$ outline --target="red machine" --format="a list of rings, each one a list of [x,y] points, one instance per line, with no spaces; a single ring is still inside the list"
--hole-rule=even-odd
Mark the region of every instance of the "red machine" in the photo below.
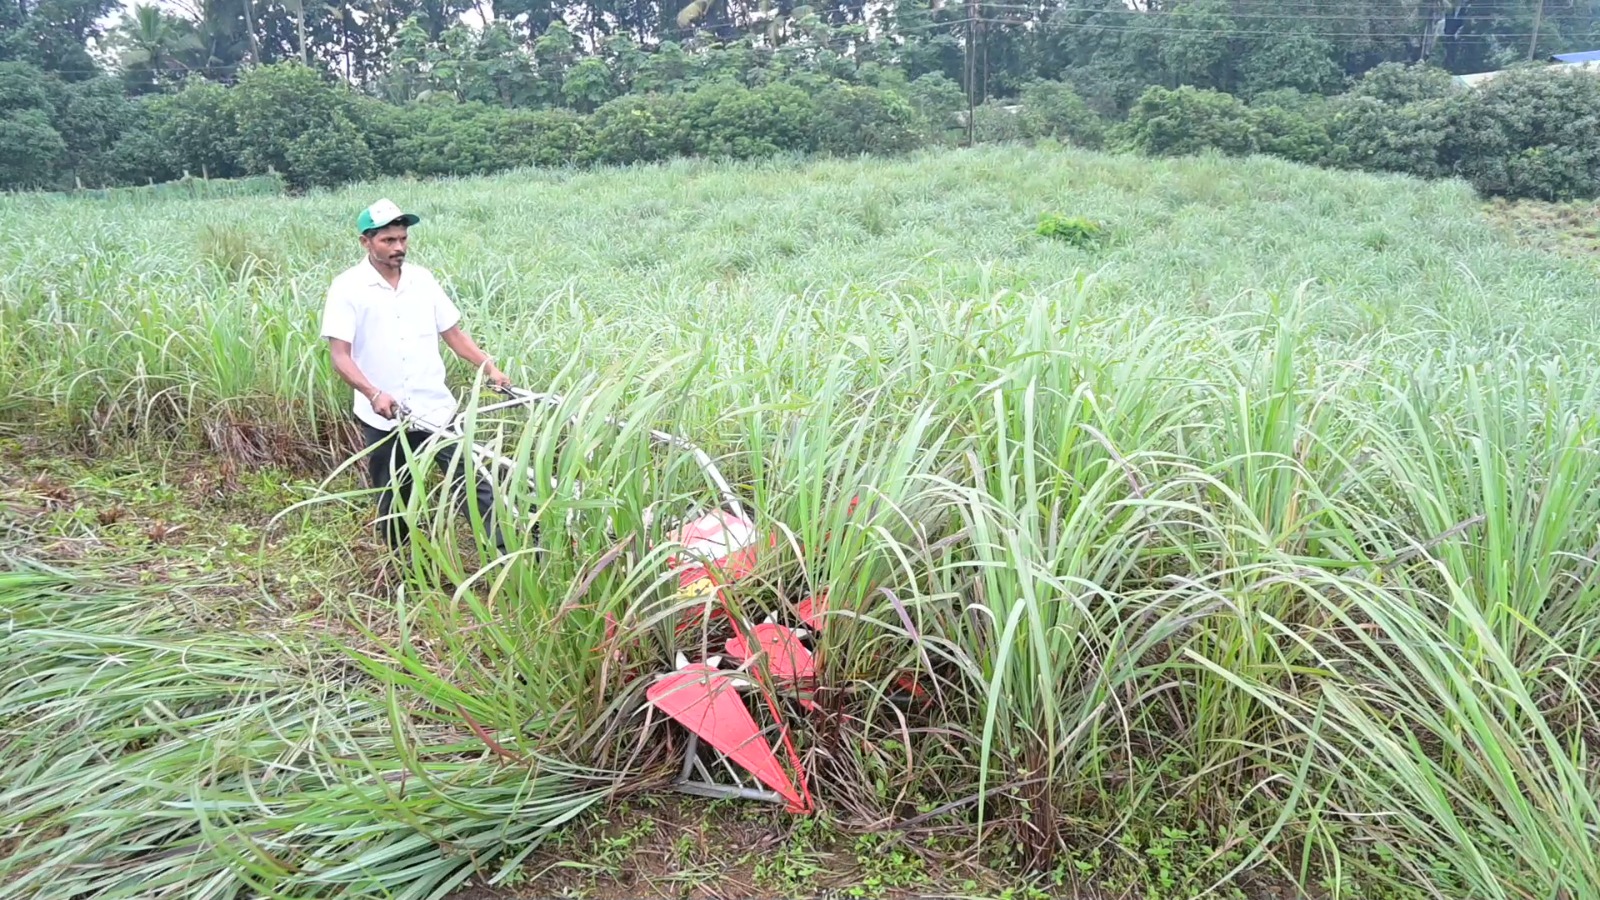
[[[793,627],[778,623],[775,613],[759,624],[735,621],[718,598],[722,587],[749,576],[755,569],[759,547],[756,527],[708,455],[688,441],[652,429],[651,439],[689,452],[721,496],[722,506],[688,518],[667,533],[666,540],[679,549],[666,559],[669,569],[677,575],[679,598],[704,600],[702,624],[721,614],[734,628],[721,653],[693,662],[680,652],[673,670],[659,674],[645,692],[648,704],[685,728],[690,735],[676,789],[701,796],[763,800],[785,804],[792,813],[808,813],[814,809],[805,774],[778,709],[778,693],[793,694],[803,709],[812,711],[817,705],[804,694],[815,684],[815,665],[807,641],[821,626],[824,601],[809,597],[797,607],[800,623]],[[508,388],[500,391],[513,399],[478,408],[479,414],[521,406],[562,404],[561,396]],[[513,462],[477,444],[469,445],[478,464],[514,469]],[[751,695],[762,698],[774,724],[764,728],[758,724],[747,699]],[[465,439],[458,427],[432,425],[412,419],[446,439]],[[777,753],[781,746],[787,767]]]

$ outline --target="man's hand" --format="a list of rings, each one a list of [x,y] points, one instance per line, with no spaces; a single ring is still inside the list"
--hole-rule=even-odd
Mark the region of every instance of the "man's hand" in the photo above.
[[[510,386],[511,379],[497,368],[492,362],[485,366],[485,378],[488,383],[500,388],[506,388]]]
[[[395,419],[398,409],[397,399],[385,392],[380,391],[370,400],[374,412],[386,419]]]

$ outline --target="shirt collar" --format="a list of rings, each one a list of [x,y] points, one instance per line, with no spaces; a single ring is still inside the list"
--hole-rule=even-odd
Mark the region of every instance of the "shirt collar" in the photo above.
[[[383,275],[372,262],[369,256],[363,262],[367,271],[368,281],[370,285],[392,290],[398,290],[403,288],[407,285],[409,278],[408,266],[402,266],[401,275],[398,284],[392,287]]]

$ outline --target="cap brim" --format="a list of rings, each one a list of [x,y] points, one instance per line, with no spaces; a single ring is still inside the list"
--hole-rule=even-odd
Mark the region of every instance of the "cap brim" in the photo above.
[[[363,231],[380,229],[393,224],[401,224],[409,228],[416,225],[420,222],[420,216],[409,213],[403,213],[390,219],[382,221],[374,221],[371,225],[361,229]]]

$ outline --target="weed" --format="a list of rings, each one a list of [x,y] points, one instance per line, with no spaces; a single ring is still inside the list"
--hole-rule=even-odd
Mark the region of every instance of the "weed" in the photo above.
[[[1103,230],[1099,224],[1080,217],[1069,217],[1059,214],[1044,214],[1036,230],[1039,235],[1063,241],[1075,247],[1086,248],[1095,244],[1101,237]]]
[[[918,887],[926,882],[927,874],[923,860],[909,849],[903,841],[892,840],[879,833],[861,835],[854,841],[853,850],[857,869],[855,882],[846,890],[849,896],[860,898],[878,897],[891,890]]]

